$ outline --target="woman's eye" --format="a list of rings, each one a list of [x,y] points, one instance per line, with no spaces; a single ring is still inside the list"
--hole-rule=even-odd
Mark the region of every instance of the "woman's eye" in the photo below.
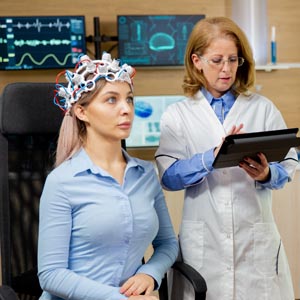
[[[217,65],[221,63],[222,61],[222,59],[220,58],[214,58],[216,59],[212,59],[212,63],[217,64]]]
[[[107,102],[112,104],[115,103],[116,103],[116,98],[114,97],[109,97],[111,98],[107,99]]]
[[[229,62],[234,63],[238,61],[238,57],[231,57],[227,60],[229,60]]]
[[[128,103],[130,104],[134,104],[134,98],[132,97],[128,97],[127,100]]]

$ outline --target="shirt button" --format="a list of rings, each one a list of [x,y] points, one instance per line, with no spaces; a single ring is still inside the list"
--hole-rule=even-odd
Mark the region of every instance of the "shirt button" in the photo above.
[[[227,233],[227,235],[226,235],[229,240],[231,238],[231,234]]]

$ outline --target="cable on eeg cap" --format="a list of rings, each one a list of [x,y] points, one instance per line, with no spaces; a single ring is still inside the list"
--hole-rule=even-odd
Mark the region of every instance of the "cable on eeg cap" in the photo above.
[[[79,100],[82,94],[94,90],[97,81],[102,78],[109,82],[113,82],[117,81],[126,82],[133,88],[133,83],[132,79],[135,74],[135,69],[127,64],[120,65],[120,60],[112,59],[110,53],[104,52],[101,60],[91,60],[88,55],[83,55],[79,57],[79,60],[75,68],[74,72],[67,70],[59,73],[56,78],[54,102],[57,106],[64,111],[67,111],[75,103]],[[66,87],[59,83],[59,79],[63,74],[68,83]]]

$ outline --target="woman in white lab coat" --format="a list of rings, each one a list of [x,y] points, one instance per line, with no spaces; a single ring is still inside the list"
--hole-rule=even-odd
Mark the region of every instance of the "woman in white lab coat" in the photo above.
[[[179,236],[182,259],[201,273],[207,284],[207,300],[294,300],[294,295],[290,272],[285,252],[272,212],[272,189],[279,189],[292,179],[298,162],[295,149],[290,150],[283,162],[270,164],[262,153],[258,154],[260,163],[247,157],[238,167],[214,169],[212,164],[225,135],[232,134],[284,129],[286,125],[281,114],[271,101],[260,95],[250,92],[254,84],[255,75],[254,62],[250,46],[245,35],[233,21],[225,17],[205,18],[195,25],[186,48],[185,61],[186,71],[183,86],[187,99],[168,107],[161,120],[161,138],[159,147],[156,153],[156,159],[163,188],[170,190],[185,190],[183,213]],[[193,299],[188,284],[174,275],[175,291],[172,299]],[[221,109],[217,110],[220,102]]]

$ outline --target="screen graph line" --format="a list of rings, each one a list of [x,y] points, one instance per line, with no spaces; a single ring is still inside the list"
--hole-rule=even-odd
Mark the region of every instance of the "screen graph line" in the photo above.
[[[28,22],[22,23],[20,21],[14,25],[13,26],[13,27],[21,30],[24,29],[24,28],[29,30],[30,29],[35,28],[39,33],[43,28],[54,29],[52,28],[59,30],[57,31],[61,32],[62,28],[66,27],[68,30],[70,27],[70,22],[66,22],[66,23],[61,22],[59,18],[56,19],[56,21],[47,23],[42,23],[38,18],[32,23]]]
[[[25,53],[21,58],[21,60],[15,65],[18,66],[19,66],[23,64],[26,57],[28,57],[34,64],[39,65],[43,65],[47,59],[53,58],[56,62],[57,64],[61,66],[65,65],[68,59],[68,58],[72,56],[72,54],[67,54],[62,62],[58,60],[56,56],[53,54],[49,54],[44,57],[41,61],[38,61],[33,58],[31,54],[27,53]]]

